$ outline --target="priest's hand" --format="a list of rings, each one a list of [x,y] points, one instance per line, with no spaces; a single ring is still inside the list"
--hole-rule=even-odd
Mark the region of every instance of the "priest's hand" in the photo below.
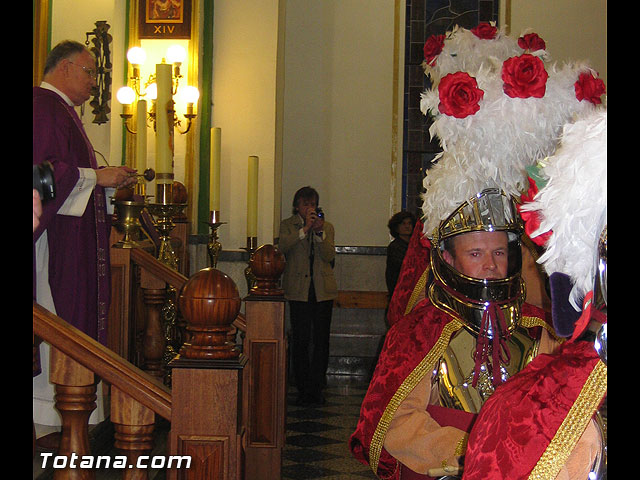
[[[133,184],[137,182],[137,177],[131,175],[132,173],[136,173],[136,170],[127,166],[121,166],[117,167],[109,167],[101,168],[96,170],[97,184],[104,187],[109,187],[122,188]]]

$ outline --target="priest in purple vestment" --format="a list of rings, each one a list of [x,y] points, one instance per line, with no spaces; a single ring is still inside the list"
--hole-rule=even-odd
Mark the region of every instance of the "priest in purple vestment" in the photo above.
[[[48,159],[53,165],[57,192],[55,199],[44,203],[40,224],[34,234],[34,245],[46,230],[49,257],[48,268],[48,281],[57,315],[106,345],[106,321],[108,312],[110,288],[109,247],[108,242],[110,226],[106,210],[105,187],[120,187],[134,183],[136,179],[129,174],[136,171],[126,166],[98,168],[94,151],[74,107],[82,104],[90,98],[91,90],[96,84],[96,68],[94,56],[81,43],[66,41],[55,47],[47,59],[42,86],[33,88],[33,164],[39,164]],[[34,299],[37,287],[34,282]]]
[[[33,298],[41,305],[103,344],[107,342],[107,320],[110,296],[110,284],[109,239],[110,223],[106,210],[105,187],[122,187],[135,183],[134,169],[126,166],[98,168],[94,151],[74,107],[81,105],[90,98],[92,89],[96,84],[96,63],[93,54],[80,42],[64,41],[54,47],[47,57],[42,85],[33,88],[33,165],[48,161],[53,165],[57,197],[43,203],[39,226],[33,231]],[[47,395],[40,395],[36,379],[52,392],[52,387],[48,383],[48,371],[34,378],[34,420],[36,424],[59,425],[55,411],[51,421],[40,417],[47,409],[36,401],[48,402]]]

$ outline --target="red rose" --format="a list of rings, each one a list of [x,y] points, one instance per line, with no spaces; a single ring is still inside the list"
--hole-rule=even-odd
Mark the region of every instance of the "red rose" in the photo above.
[[[496,36],[498,31],[497,27],[493,26],[488,23],[480,23],[474,28],[470,31],[475,34],[478,38],[483,39],[494,39]]]
[[[530,33],[523,36],[518,39],[518,45],[524,50],[529,51],[544,50],[546,47],[546,42],[535,33]]]
[[[431,66],[435,65],[435,61],[437,56],[442,52],[444,45],[445,35],[433,35],[428,38],[423,47],[424,55],[427,64]]]
[[[578,81],[574,83],[576,97],[579,101],[586,100],[597,105],[602,103],[600,98],[605,92],[605,86],[603,81],[588,72],[584,72],[580,74]]]
[[[502,72],[503,88],[504,93],[510,97],[515,98],[527,98],[531,97],[540,98],[544,96],[546,89],[546,83],[548,75],[544,67],[543,63],[539,58],[529,54],[524,54],[517,57],[512,57],[506,60],[503,64]]]
[[[479,103],[484,95],[484,91],[478,88],[476,79],[472,77],[466,72],[457,72],[452,74],[448,74],[441,79],[438,89],[440,102],[438,108],[441,113],[452,116],[456,118],[464,118],[477,112],[480,108]]]

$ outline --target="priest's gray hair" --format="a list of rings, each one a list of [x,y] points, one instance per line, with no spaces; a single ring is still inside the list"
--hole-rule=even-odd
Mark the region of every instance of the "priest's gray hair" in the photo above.
[[[55,68],[61,60],[70,58],[85,51],[89,52],[93,57],[93,53],[88,50],[86,46],[79,42],[71,40],[64,40],[56,45],[49,53],[45,62],[44,75],[46,75],[55,69]]]

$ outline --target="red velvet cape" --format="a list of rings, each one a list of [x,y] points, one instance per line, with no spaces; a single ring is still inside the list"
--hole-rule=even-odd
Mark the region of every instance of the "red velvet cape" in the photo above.
[[[557,353],[539,355],[521,371],[504,384],[498,387],[494,393],[485,403],[471,431],[465,456],[463,480],[527,479],[550,443],[600,361],[591,341],[564,342]],[[590,419],[602,399],[594,398],[591,409],[582,413],[585,419]],[[556,469],[561,468],[564,463],[556,459]],[[605,366],[604,379],[606,390],[606,370]]]

